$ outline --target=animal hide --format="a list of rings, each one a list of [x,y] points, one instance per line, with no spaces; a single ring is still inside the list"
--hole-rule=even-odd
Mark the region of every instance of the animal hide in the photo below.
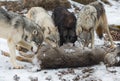
[[[27,62],[31,62],[35,64],[35,65],[39,65],[39,69],[41,70],[42,69],[49,69],[66,68],[74,68],[78,67],[91,66],[97,64],[101,63],[99,62],[103,62],[108,66],[113,66],[115,65],[120,66],[120,59],[119,61],[120,55],[120,46],[117,47],[113,49],[106,47],[100,47],[100,46],[93,48],[95,49],[85,48],[79,48],[74,46],[64,45],[60,47],[56,47],[54,48],[50,46],[43,46],[39,49],[38,53],[31,58],[30,57],[26,59],[26,57],[20,56],[17,57],[18,60]],[[5,52],[4,55],[6,54]]]

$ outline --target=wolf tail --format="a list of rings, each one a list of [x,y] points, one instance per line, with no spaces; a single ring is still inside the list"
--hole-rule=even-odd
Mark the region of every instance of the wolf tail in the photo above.
[[[102,39],[103,35],[103,29],[101,25],[99,25],[96,30],[96,32],[99,38]]]

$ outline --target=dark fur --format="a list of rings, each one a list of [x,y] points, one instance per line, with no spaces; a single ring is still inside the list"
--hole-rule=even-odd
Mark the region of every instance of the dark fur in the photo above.
[[[77,40],[76,31],[75,33],[76,25],[76,18],[73,13],[69,12],[65,7],[58,7],[54,9],[52,16],[56,26],[58,27],[58,29],[60,36],[60,46],[64,44],[62,43],[68,43],[69,42],[73,43]]]
[[[105,10],[103,4],[99,2],[94,2],[89,5],[91,5],[95,7],[97,11],[97,18],[99,19],[102,13],[103,15],[105,12]]]

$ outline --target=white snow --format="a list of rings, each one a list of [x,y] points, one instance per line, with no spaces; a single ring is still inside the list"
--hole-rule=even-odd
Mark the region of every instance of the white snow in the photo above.
[[[112,6],[108,5],[105,5],[106,12],[108,21],[109,25],[110,24],[120,25],[120,0],[117,1],[119,2],[117,2],[114,0],[108,0],[111,2]]]
[[[25,67],[24,69],[12,69],[11,67],[11,63],[9,62],[9,58],[2,55],[0,51],[0,81],[15,81],[13,77],[16,75],[20,78],[19,81],[31,81],[30,78],[38,78],[38,81],[120,81],[120,68],[118,67],[112,67],[106,68],[104,64],[102,63],[98,65],[90,67],[84,67],[74,68],[72,69],[68,68],[62,69],[42,70],[38,72],[31,72],[28,70],[32,69],[33,65],[28,63],[22,62],[17,61],[17,62]],[[120,1],[118,2],[112,1],[114,0],[109,0],[113,5],[114,6],[105,5],[106,12],[107,14],[108,22],[109,24],[113,24],[120,25]],[[0,39],[0,50],[2,50],[8,52],[9,52],[8,46],[7,45],[7,41],[3,39]],[[96,36],[95,43],[96,41],[96,45],[102,44],[104,43],[103,40],[99,40]],[[80,4],[69,0],[70,1],[74,4],[78,5],[80,8]],[[85,72],[83,71],[87,69],[87,70],[90,69],[90,72]],[[76,79],[79,78],[79,80]],[[118,42],[120,42],[119,40]]]
[[[76,51],[72,49],[71,49],[65,49],[63,50],[67,53],[72,53]]]

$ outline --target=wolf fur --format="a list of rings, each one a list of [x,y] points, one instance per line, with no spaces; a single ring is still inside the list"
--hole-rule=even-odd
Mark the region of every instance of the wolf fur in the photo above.
[[[15,51],[17,43],[21,42],[19,41],[24,41],[29,43],[29,44],[33,46],[33,49],[31,49],[35,52],[37,51],[37,47],[42,43],[43,39],[43,33],[38,25],[33,22],[25,17],[24,17],[13,12],[8,12],[1,8],[0,9],[0,37],[3,38],[7,39],[7,41],[10,53],[10,59],[14,68],[20,68],[22,67],[17,64],[15,58],[16,60],[16,55]]]
[[[73,43],[74,44],[77,39],[76,30],[75,32],[76,26],[76,19],[75,15],[71,12],[65,7],[59,6],[60,7],[56,7],[53,12],[52,15],[52,17],[54,21],[55,25],[58,29],[60,37],[60,46],[61,46],[66,43]]]
[[[109,30],[106,16],[104,7],[103,7],[102,3],[95,1],[97,2],[90,3],[89,5],[85,5],[81,10],[78,15],[76,30],[76,32],[78,37],[81,38],[81,33],[83,36],[84,42],[85,41],[90,40],[89,42],[89,44],[91,40],[91,47],[94,48],[94,31],[96,31],[96,32],[100,39],[101,38],[103,37],[103,33],[106,32],[108,34],[111,44],[112,47],[114,47],[113,39],[112,38]],[[85,31],[89,33],[89,35],[84,34],[82,33]],[[90,36],[91,37],[86,37],[86,36]],[[85,38],[84,36],[85,35]]]
[[[53,46],[54,47],[55,46],[56,47],[59,43],[59,34],[57,28],[58,27],[55,27],[54,23],[51,17],[44,8],[40,7],[33,7],[28,11],[27,16],[27,17],[34,21],[40,26],[41,26],[44,32],[45,42]]]

